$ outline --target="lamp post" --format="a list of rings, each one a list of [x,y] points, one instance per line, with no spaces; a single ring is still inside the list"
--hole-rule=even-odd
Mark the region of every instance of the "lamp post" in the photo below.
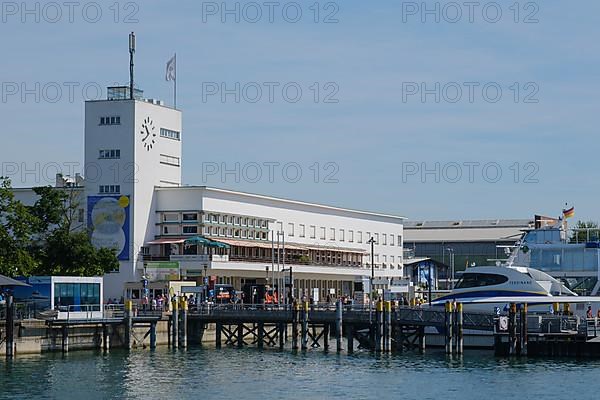
[[[451,289],[454,289],[454,277],[455,273],[454,269],[455,269],[454,259],[455,251],[453,248],[449,248],[445,249],[449,252],[450,259],[451,275],[450,280],[451,278],[451,285],[450,283]]]
[[[373,237],[372,237],[366,242],[371,245],[371,275],[370,279],[369,296],[369,317],[371,323],[372,321],[372,313],[373,293],[374,271],[374,245],[375,241]]]

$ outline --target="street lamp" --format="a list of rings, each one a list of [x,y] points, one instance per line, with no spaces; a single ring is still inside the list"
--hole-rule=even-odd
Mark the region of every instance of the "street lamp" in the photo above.
[[[446,248],[446,252],[447,250],[449,253],[450,258],[451,276],[451,289],[454,289],[454,284],[455,266],[454,259],[455,254],[455,250],[452,248]]]
[[[371,237],[366,243],[371,245],[371,272],[369,292],[369,311],[370,323],[372,320],[372,313],[373,293],[374,271],[374,245],[375,241],[373,237]]]

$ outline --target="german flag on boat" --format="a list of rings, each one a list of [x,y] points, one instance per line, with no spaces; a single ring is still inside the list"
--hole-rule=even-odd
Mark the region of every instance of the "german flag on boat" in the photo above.
[[[575,213],[574,208],[574,206],[568,209],[563,209],[563,215],[565,219],[573,217]]]

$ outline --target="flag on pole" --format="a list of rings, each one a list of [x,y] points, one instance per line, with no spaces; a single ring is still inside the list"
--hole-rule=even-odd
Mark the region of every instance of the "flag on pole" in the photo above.
[[[176,56],[173,56],[168,62],[166,68],[166,81],[176,81]]]
[[[563,215],[565,219],[573,217],[575,212],[574,211],[574,207],[572,207],[568,209],[563,209]]]

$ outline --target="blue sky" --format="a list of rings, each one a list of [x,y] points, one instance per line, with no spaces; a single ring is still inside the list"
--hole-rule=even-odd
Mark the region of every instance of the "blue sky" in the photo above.
[[[235,23],[235,15],[207,14],[213,5],[221,9],[223,2],[179,1],[117,2],[120,12],[115,23],[114,2],[82,2],[75,8],[72,23],[65,7],[59,20],[46,1],[39,3],[39,22],[22,10],[3,9],[0,18],[0,42],[2,46],[0,116],[3,128],[0,158],[4,169],[13,163],[32,169],[37,164],[83,162],[83,84],[92,83],[101,87],[128,81],[127,34],[134,30],[138,37],[136,80],[147,96],[172,103],[172,86],[164,80],[165,64],[175,51],[178,57],[178,105],[184,113],[184,181],[188,184],[200,184],[397,214],[422,219],[497,218],[525,218],[537,213],[557,215],[565,202],[575,205],[577,218],[600,220],[596,199],[600,194],[597,155],[600,149],[597,131],[600,79],[598,42],[600,3],[586,0],[573,4],[551,0],[519,3],[518,24],[515,20],[514,1],[478,2],[471,24],[466,6],[459,22],[448,22],[455,14],[446,1],[439,2],[440,23],[431,15],[407,15],[414,2],[320,1],[319,23],[315,23],[313,1],[276,2],[273,23],[269,22],[268,8],[258,1],[264,16],[252,24],[251,2],[240,2],[240,23]],[[252,103],[253,92],[242,93],[238,104],[230,94],[223,102],[219,94],[203,98],[203,88],[215,84],[234,88],[236,82],[264,87],[262,100]],[[36,103],[34,96],[7,95],[12,83],[34,88],[37,81],[42,88],[54,82],[63,87],[62,96],[54,103],[50,91]],[[255,165],[261,165],[263,176],[258,180],[202,174],[214,166],[234,169],[237,162],[252,177]],[[406,94],[413,83],[431,89],[440,84],[440,101],[436,104],[434,95]],[[290,82],[303,90],[299,102],[285,101],[281,88]],[[46,183],[43,177],[12,175],[15,187]],[[268,102],[265,82],[278,82],[273,102]],[[73,101],[68,98],[64,82],[79,82]],[[287,20],[294,18],[297,3],[303,13],[297,24],[285,20],[282,9],[287,6]],[[434,169],[439,162],[439,180],[434,173],[421,177],[421,168]],[[279,163],[270,183],[266,163]],[[471,103],[465,81],[476,85]],[[456,86],[462,87],[462,98],[452,103]],[[495,5],[499,5],[503,15],[493,24]],[[501,87],[502,96],[494,103],[493,89]],[[322,23],[331,12],[338,23]],[[318,101],[314,102],[315,82],[320,86]],[[92,24],[97,9],[103,10],[98,22]],[[126,16],[131,13],[138,22],[125,23]],[[293,183],[298,166],[303,176]],[[329,93],[337,103],[323,101]],[[283,176],[282,166],[288,165],[288,177]],[[468,164],[475,168],[471,183]],[[490,91],[485,98],[481,89],[486,85]],[[538,23],[523,23],[528,16]],[[237,2],[224,3],[232,10]],[[321,171],[315,181],[315,166]]]

